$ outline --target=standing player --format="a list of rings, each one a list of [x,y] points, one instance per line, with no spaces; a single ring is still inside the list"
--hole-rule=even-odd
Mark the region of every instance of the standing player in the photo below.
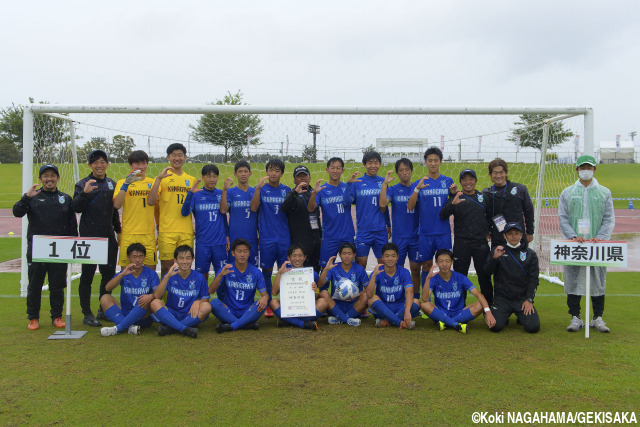
[[[204,184],[203,188],[197,188],[201,180],[197,180],[188,193],[181,210],[182,215],[186,217],[193,213],[196,231],[195,270],[203,274],[206,280],[208,279],[209,269],[212,263],[217,274],[227,262],[227,237],[224,222],[220,210],[222,191],[216,188],[219,174],[219,170],[216,165],[209,164],[202,167],[202,180]],[[217,296],[220,297],[220,290]]]
[[[417,316],[420,310],[419,301],[413,298],[413,286],[409,271],[403,267],[397,265],[398,255],[398,247],[393,243],[386,243],[382,250],[383,263],[375,267],[366,290],[368,297],[369,306],[376,317],[376,326],[381,327],[390,324],[401,328],[413,329],[416,323],[411,319]]]
[[[146,176],[148,164],[148,156],[142,149],[129,153],[128,162],[133,171],[126,178],[118,181],[114,194],[113,206],[117,210],[122,208],[122,233],[120,241],[119,266],[124,267],[129,264],[126,255],[126,250],[132,243],[140,243],[144,245],[146,250],[144,265],[155,271],[157,260],[154,207],[148,203],[148,197],[154,181]]]
[[[273,265],[277,261],[278,268],[286,261],[287,253],[290,242],[290,236],[287,217],[280,209],[287,194],[291,189],[287,186],[279,183],[286,167],[281,159],[271,159],[266,166],[267,176],[260,179],[251,202],[251,211],[258,212],[258,228],[260,236],[259,244],[260,264],[267,291],[271,301],[272,278]],[[272,309],[268,308],[265,317],[273,317]]]
[[[297,326],[304,329],[317,330],[318,328],[316,321],[327,310],[327,301],[318,295],[318,274],[314,270],[313,274],[314,278],[311,286],[315,294],[316,300],[315,306],[316,308],[316,316],[308,317],[296,317],[282,318],[280,301],[276,299],[271,300],[270,305],[274,313],[278,318],[278,326]],[[273,285],[272,291],[274,296],[279,295],[281,276],[285,273],[293,268],[303,268],[306,258],[302,245],[293,243],[288,250],[288,260],[280,268],[276,275]]]
[[[234,167],[234,174],[238,181],[237,187],[231,187],[234,179],[230,177],[225,180],[222,192],[220,211],[223,215],[229,214],[229,241],[232,242],[240,238],[246,239],[251,245],[251,253],[248,262],[257,267],[259,263],[258,256],[257,213],[251,211],[250,207],[254,192],[254,188],[249,186],[249,179],[252,174],[250,164],[245,160],[239,160]],[[228,257],[229,262],[233,263],[231,252],[229,252]]]
[[[382,259],[382,247],[387,243],[390,236],[390,221],[387,210],[384,214],[379,207],[379,197],[384,178],[377,175],[381,162],[380,153],[369,151],[364,154],[362,161],[367,173],[360,179],[356,179],[360,172],[354,172],[348,181],[347,190],[349,201],[356,205],[356,263],[366,268],[368,256],[371,248],[379,264]]]
[[[360,316],[364,313],[367,308],[367,295],[364,289],[368,286],[369,278],[364,268],[358,264],[353,262],[355,257],[356,249],[354,244],[350,242],[345,242],[339,247],[338,251],[341,261],[340,263],[334,264],[336,257],[332,255],[319,278],[318,283],[320,290],[320,296],[326,299],[329,313],[331,315],[328,319],[328,324],[336,324],[345,323],[351,326],[358,327],[361,323]],[[347,301],[332,299],[341,283],[348,280],[357,286],[360,293],[358,297]]]
[[[230,332],[239,329],[259,329],[257,322],[267,308],[269,301],[269,297],[261,271],[256,267],[248,263],[251,247],[250,243],[244,239],[237,239],[231,243],[231,249],[234,259],[234,263],[225,265],[221,271],[214,279],[209,287],[209,292],[214,294],[219,286],[224,286],[226,290],[222,300],[214,298],[211,302],[212,313],[223,322],[217,325],[216,329],[217,333]],[[254,301],[256,289],[262,296],[258,301]]]
[[[347,185],[339,180],[344,172],[344,161],[337,156],[328,160],[326,170],[330,180],[322,186],[322,180],[317,180],[308,203],[308,212],[314,212],[318,205],[322,211],[322,219],[323,235],[320,250],[320,259],[319,264],[320,268],[324,268],[330,258],[335,256],[340,246],[346,242],[353,243],[355,233],[351,211],[350,203],[346,194]]]
[[[414,297],[419,300],[421,287],[420,266],[418,259],[419,248],[418,243],[418,216],[413,209],[409,210],[407,205],[416,185],[411,183],[411,179],[413,168],[412,162],[406,158],[401,158],[395,164],[395,171],[400,180],[398,184],[388,187],[388,185],[396,178],[391,176],[392,171],[388,171],[382,186],[380,197],[380,208],[385,209],[391,202],[392,236],[392,241],[399,247],[399,255],[398,264],[403,267],[408,254],[411,275],[414,286]]]
[[[139,243],[133,243],[126,250],[127,257],[130,263],[106,284],[106,290],[110,292],[101,297],[100,303],[106,317],[117,325],[110,327],[101,328],[101,335],[105,337],[115,335],[127,330],[129,334],[140,335],[140,327],[149,327],[153,322],[150,316],[150,303],[154,300],[153,292],[160,283],[156,272],[143,265],[146,254],[145,246]],[[120,283],[121,287],[120,303],[110,294]]]
[[[72,205],[76,213],[80,213],[79,235],[90,237],[108,237],[108,259],[107,264],[99,265],[101,280],[99,294],[100,299],[107,292],[105,288],[107,284],[115,274],[118,246],[116,235],[121,233],[121,226],[119,214],[114,208],[113,199],[116,182],[106,175],[109,164],[107,154],[101,150],[93,150],[88,156],[87,160],[91,173],[86,177],[76,183]],[[96,264],[82,264],[78,291],[82,312],[84,316],[83,323],[92,326],[101,326],[101,324],[94,316],[90,306],[91,294],[91,288],[96,268]],[[98,313],[103,309],[99,308]]]
[[[193,247],[193,228],[191,215],[183,216],[181,210],[187,195],[196,179],[183,171],[183,166],[186,159],[186,148],[181,143],[173,143],[167,147],[167,158],[170,164],[156,178],[149,194],[149,204],[154,205],[159,201],[158,247],[161,264],[161,276],[165,275],[173,263],[173,253],[178,246],[187,245]]]
[[[450,215],[454,215],[454,240],[453,251],[455,262],[455,270],[467,277],[472,257],[481,291],[490,307],[493,301],[493,289],[490,276],[485,273],[484,265],[489,253],[489,246],[487,241],[488,229],[486,221],[486,199],[483,194],[475,189],[477,181],[475,170],[465,169],[460,174],[460,183],[463,191],[457,193],[455,197],[450,199],[440,212],[440,218],[448,220]]]
[[[193,249],[187,245],[182,245],[174,250],[174,263],[154,291],[154,299],[151,303],[151,307],[156,317],[163,325],[158,329],[158,336],[170,335],[176,331],[192,338],[197,338],[197,325],[207,319],[211,309],[206,281],[201,273],[191,269],[194,258]],[[167,290],[166,307],[161,299],[164,294]]]
[[[439,249],[451,249],[451,230],[449,220],[440,218],[439,214],[441,209],[445,205],[450,194],[457,194],[457,187],[451,178],[440,174],[443,157],[442,151],[436,147],[430,147],[425,151],[424,160],[428,170],[428,175],[418,180],[413,194],[407,204],[407,209],[412,210],[418,205],[419,223],[419,255],[416,260],[422,263],[421,283],[424,283],[433,263],[434,254]]]
[[[490,310],[488,303],[481,293],[477,290],[465,275],[451,269],[454,259],[453,252],[447,249],[441,249],[436,252],[435,258],[439,269],[439,273],[434,273],[435,265],[430,270],[423,291],[423,300],[420,305],[422,309],[434,322],[438,322],[441,331],[447,326],[453,328],[463,333],[467,331],[467,323],[484,312],[486,325],[491,329],[495,324],[495,320]],[[465,307],[465,295],[467,291],[473,294],[479,300]],[[434,303],[430,302],[430,292],[434,293]]]

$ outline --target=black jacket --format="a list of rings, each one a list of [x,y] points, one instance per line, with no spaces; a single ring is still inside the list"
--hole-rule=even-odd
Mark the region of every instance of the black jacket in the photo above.
[[[505,253],[497,259],[492,258],[494,251],[489,252],[485,265],[485,273],[493,275],[495,295],[500,295],[506,298],[521,301],[528,299],[533,300],[539,283],[539,266],[537,254],[524,243],[518,249],[512,249],[505,245]]]
[[[294,189],[288,193],[283,202],[281,208],[282,212],[287,214],[290,233],[292,243],[316,243],[320,242],[322,235],[320,220],[320,212],[317,204],[314,211],[311,215],[315,215],[318,225],[318,229],[311,229],[310,214],[308,211],[307,206],[312,192],[311,189],[299,194]]]
[[[112,179],[108,177],[100,179],[91,174],[76,183],[72,204],[74,211],[82,214],[80,219],[79,230],[79,236],[104,237],[114,237],[114,232],[121,233],[121,225],[118,211],[113,208],[113,196],[116,186],[116,182]],[[93,185],[98,187],[89,193],[85,193],[84,189],[86,182],[91,179],[97,180]]]
[[[40,193],[31,198],[24,194],[22,198],[13,206],[13,213],[15,217],[22,217],[26,214],[28,219],[27,239],[28,243],[27,252],[27,258],[30,263],[31,260],[32,248],[32,239],[34,235],[67,236],[77,236],[77,221],[75,213],[72,208],[72,199],[69,195],[58,190],[52,192],[44,191],[41,186]]]
[[[439,214],[441,219],[448,219],[450,215],[454,215],[454,234],[456,238],[460,238],[479,241],[486,243],[487,236],[489,232],[488,226],[486,221],[487,201],[485,195],[476,190],[474,195],[461,195],[459,199],[464,201],[456,205],[452,204],[454,198],[450,197],[445,205],[441,210]]]
[[[493,220],[494,216],[501,214],[505,217],[506,223],[513,222],[517,222],[521,224],[525,230],[525,234],[534,234],[534,208],[527,189],[524,185],[512,182],[507,180],[506,186],[502,187],[491,186],[484,189],[483,194],[487,204],[487,223],[490,229],[492,237],[492,247],[505,242],[502,232],[498,231]]]

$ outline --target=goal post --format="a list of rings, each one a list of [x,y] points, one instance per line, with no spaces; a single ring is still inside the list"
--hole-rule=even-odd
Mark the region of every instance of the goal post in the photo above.
[[[313,180],[326,177],[324,163],[331,157],[341,157],[346,162],[344,181],[349,173],[363,169],[360,161],[364,150],[374,149],[382,153],[386,163],[378,173],[383,176],[396,159],[410,153],[414,164],[413,180],[427,174],[420,153],[429,146],[443,147],[444,157],[442,173],[456,180],[461,169],[472,166],[478,173],[478,191],[490,185],[487,163],[499,156],[510,164],[509,179],[527,185],[536,209],[537,232],[534,248],[543,256],[545,242],[558,231],[557,216],[553,211],[561,190],[575,181],[574,153],[574,141],[545,141],[541,149],[516,146],[511,140],[519,115],[550,115],[578,137],[584,154],[593,154],[593,109],[581,106],[265,106],[241,105],[71,105],[39,104],[24,107],[22,188],[25,193],[36,180],[39,165],[51,162],[59,165],[61,175],[60,190],[72,195],[75,181],[87,174],[86,155],[91,146],[103,148],[110,157],[109,176],[116,180],[124,178],[129,171],[125,155],[134,149],[145,150],[150,156],[149,176],[155,176],[166,164],[166,147],[175,141],[187,146],[188,162],[184,170],[198,177],[203,163],[217,163],[221,177],[232,175],[234,162],[241,158],[249,160],[253,167],[252,185],[265,174],[264,165],[270,157],[282,157],[287,165],[283,183],[292,185],[291,172],[296,163],[309,163]],[[25,297],[27,286],[26,243],[27,217],[22,220],[22,241],[21,294]],[[562,272],[556,271],[541,257],[541,271],[548,277],[560,277]],[[308,149],[316,135],[318,164],[311,164]],[[310,124],[318,126],[319,133],[313,136],[307,131]],[[198,128],[206,124],[207,128],[198,134]],[[531,125],[542,128],[543,122]]]

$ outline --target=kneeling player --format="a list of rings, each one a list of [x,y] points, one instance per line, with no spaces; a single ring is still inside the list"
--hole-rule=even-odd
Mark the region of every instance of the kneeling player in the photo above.
[[[345,242],[339,247],[338,252],[341,259],[340,263],[334,264],[336,257],[331,257],[319,278],[318,284],[321,290],[320,296],[326,300],[329,314],[331,315],[328,319],[328,324],[337,324],[344,323],[356,327],[361,324],[360,316],[367,308],[367,295],[364,290],[367,286],[369,282],[369,278],[364,268],[358,264],[353,262],[355,257],[356,251],[355,245],[349,242]],[[337,298],[336,291],[345,280],[350,281],[357,286],[360,293],[357,297],[347,301],[335,300]]]
[[[127,330],[129,334],[138,335],[141,327],[149,327],[153,322],[150,316],[150,303],[154,300],[153,292],[157,287],[159,283],[158,275],[155,271],[143,265],[146,255],[146,247],[140,243],[133,243],[126,249],[126,255],[130,263],[107,283],[105,288],[108,293],[103,295],[100,299],[100,304],[105,316],[117,325],[110,327],[102,327],[101,332],[102,336],[111,336]],[[121,283],[120,304],[110,293]]]
[[[383,264],[378,264],[372,274],[366,290],[368,297],[369,306],[376,319],[376,326],[381,327],[390,324],[402,328],[413,329],[416,323],[411,319],[419,314],[419,301],[413,298],[413,285],[410,273],[406,268],[397,265],[399,249],[394,243],[386,243],[382,249],[382,256]]]
[[[317,330],[317,325],[316,320],[321,317],[323,312],[327,309],[327,301],[316,293],[316,316],[308,317],[291,317],[283,319],[281,315],[280,301],[275,299],[271,300],[270,305],[274,313],[278,318],[278,326],[286,326],[293,325],[304,329]],[[301,245],[297,244],[292,244],[288,250],[288,260],[281,267],[277,273],[273,284],[272,295],[275,296],[279,294],[281,277],[285,272],[289,271],[293,268],[299,268],[304,267],[304,263],[307,257]],[[317,292],[318,273],[313,271],[314,279],[312,283],[313,292]]]
[[[197,325],[207,319],[211,309],[206,281],[203,275],[191,268],[194,257],[193,249],[187,245],[181,245],[174,250],[174,263],[155,290],[154,295],[155,299],[151,302],[151,307],[158,320],[163,324],[158,330],[158,335],[162,336],[174,333],[176,331],[193,338],[197,337]],[[161,298],[164,294],[166,288],[167,294],[166,307]]]
[[[247,239],[236,239],[231,245],[231,252],[234,258],[234,264],[226,264],[220,272],[214,279],[209,287],[209,292],[214,294],[220,285],[226,288],[222,299],[213,299],[210,304],[213,315],[223,322],[217,325],[216,329],[217,333],[230,332],[241,328],[258,330],[257,320],[262,316],[268,305],[269,296],[267,292],[264,278],[261,271],[256,267],[248,263],[252,246]],[[254,301],[256,289],[260,293],[261,297],[258,301]]]
[[[486,324],[491,329],[496,323],[485,298],[474,286],[465,275],[451,270],[453,262],[453,253],[448,249],[439,249],[435,256],[437,265],[440,273],[434,273],[435,266],[432,266],[426,279],[423,291],[423,300],[420,307],[433,321],[438,323],[441,331],[447,326],[466,334],[466,324],[484,311]],[[467,291],[474,295],[479,300],[465,307],[465,295]],[[431,291],[434,295],[434,304],[429,301]]]

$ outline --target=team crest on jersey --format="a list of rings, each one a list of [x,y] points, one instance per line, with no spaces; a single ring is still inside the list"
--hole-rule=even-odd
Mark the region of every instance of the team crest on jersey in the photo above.
[[[452,283],[452,287],[454,291],[457,291],[458,284],[457,281],[455,281]]]
[[[281,191],[282,197],[286,197],[286,190],[282,189]]]
[[[511,191],[511,193],[512,195],[516,195],[517,193],[517,187],[513,187]]]
[[[189,283],[189,287],[190,289],[194,289],[195,287],[195,280],[190,280]]]
[[[149,189],[153,188],[152,187],[152,184],[150,183],[147,184]]]
[[[355,283],[356,281],[356,274],[354,273],[352,274],[351,275],[351,281]]]
[[[112,190],[114,189],[113,184],[110,182],[107,183],[109,189]]]
[[[521,261],[525,261],[526,259],[526,252],[522,252],[521,251],[520,256]]]
[[[187,188],[190,184],[190,180],[186,179],[185,180],[185,186],[187,186]]]
[[[60,195],[58,198],[60,204],[64,204],[65,200],[64,196]]]
[[[216,199],[218,200],[216,201],[221,201],[221,195],[217,195]]]
[[[382,181],[378,181],[380,182],[377,182],[378,187],[381,188],[382,186]]]
[[[141,281],[141,285],[146,287],[147,285],[147,278],[142,278]]]
[[[446,183],[445,181],[441,181],[441,184],[442,188],[446,188]]]
[[[478,197],[478,201],[482,203],[484,200],[484,198],[482,194],[479,194]]]
[[[394,285],[398,285],[399,283],[399,278],[397,277],[395,277],[394,282],[393,281]]]
[[[252,274],[250,273],[246,275],[246,279],[248,283],[252,282]]]

